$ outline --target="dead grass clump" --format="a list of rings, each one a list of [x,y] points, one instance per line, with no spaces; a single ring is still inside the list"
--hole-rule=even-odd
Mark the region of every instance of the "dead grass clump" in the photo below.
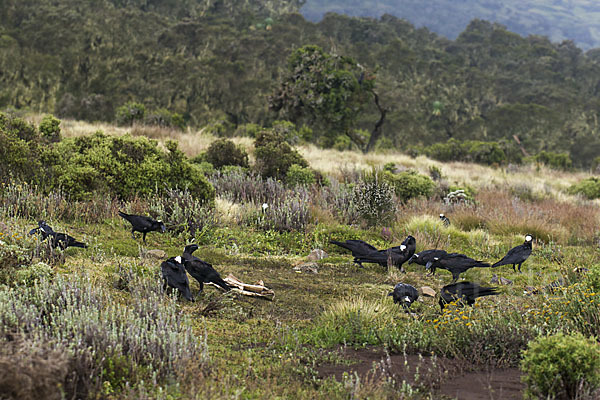
[[[69,364],[69,358],[65,352],[46,342],[36,342],[17,338],[17,340],[3,340],[0,346],[0,392],[3,399],[35,400],[40,399],[57,400],[63,398],[63,389],[66,384]]]
[[[476,197],[478,204],[476,214],[485,221],[490,233],[502,235],[511,235],[517,234],[524,235],[528,233],[545,242],[554,241],[572,244],[593,243],[595,236],[600,215],[600,209],[592,203],[579,204],[548,198],[535,202],[525,202],[513,196],[508,191],[484,190],[478,193]]]
[[[164,127],[157,125],[153,125],[135,124],[131,126],[130,132],[132,136],[143,136],[154,139],[176,138],[181,135],[181,131],[173,128],[168,127]]]
[[[458,208],[450,214],[445,215],[450,218],[452,224],[465,231],[471,231],[479,229],[487,229],[487,222],[486,218],[479,213],[475,209],[471,208]]]

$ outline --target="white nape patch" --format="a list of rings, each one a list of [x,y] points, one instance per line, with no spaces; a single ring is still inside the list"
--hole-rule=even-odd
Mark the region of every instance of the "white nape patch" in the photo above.
[[[183,262],[182,261],[182,260],[181,256],[177,256],[176,258],[175,256],[175,261],[179,263]]]
[[[162,223],[162,220],[157,220],[158,223]]]
[[[410,302],[412,300],[407,296],[406,295],[404,299],[406,302]]]
[[[437,261],[440,259],[438,257],[434,257],[434,260]]]
[[[405,250],[406,248],[406,246],[405,245],[401,245],[400,248],[400,250]]]
[[[531,235],[527,235],[525,239],[527,242],[532,241],[532,237]]]
[[[38,228],[44,233],[46,233],[45,229],[42,227]]]
[[[267,203],[263,203],[262,205],[262,209],[265,210],[268,208],[268,204]]]
[[[443,218],[444,216],[444,215],[442,212],[439,216],[441,217],[439,218]]]
[[[414,254],[415,259],[416,258],[419,258],[419,254]]]

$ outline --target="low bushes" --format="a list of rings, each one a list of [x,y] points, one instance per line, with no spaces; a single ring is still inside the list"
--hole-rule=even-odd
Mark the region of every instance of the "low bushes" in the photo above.
[[[308,167],[306,160],[294,149],[288,144],[283,134],[275,130],[263,130],[257,136],[255,140],[255,155],[256,159],[255,170],[261,175],[265,177],[270,177],[281,180],[284,180],[290,167],[295,164],[301,167]]]
[[[584,396],[591,398],[593,393],[600,385],[600,347],[593,338],[585,338],[582,334],[566,335],[559,333],[558,334],[539,338],[529,343],[527,350],[523,354],[521,368],[525,374],[523,380],[527,386],[526,395],[530,398],[570,399],[585,398]]]
[[[383,179],[393,187],[395,193],[399,200],[405,202],[410,199],[421,196],[427,197],[431,196],[436,185],[430,177],[420,174],[413,170],[396,173],[385,171],[383,174]]]
[[[241,147],[237,146],[230,140],[222,138],[211,143],[204,155],[204,160],[208,162],[218,169],[225,166],[239,166],[245,168],[249,168],[248,156],[247,152]]]
[[[174,298],[165,297],[160,288],[159,282],[152,280],[138,280],[130,285],[131,300],[128,305],[114,299],[108,291],[85,276],[57,277],[52,280],[41,279],[34,287],[9,289],[5,287],[0,290],[0,341],[4,349],[6,341],[17,335],[27,344],[24,348],[47,348],[53,358],[66,361],[67,365],[51,363],[38,365],[36,376],[48,376],[50,371],[58,367],[60,374],[48,382],[45,389],[57,394],[62,389],[65,398],[99,398],[101,393],[105,395],[141,385],[165,384],[176,376],[178,370],[186,368],[190,362],[200,366],[208,362],[206,346],[192,332],[190,323],[179,311]],[[38,390],[29,383],[27,374],[12,377],[18,380],[16,386]],[[7,384],[1,380],[7,374],[0,374],[0,383]],[[54,350],[63,357],[53,357]],[[31,361],[23,360],[27,365]]]
[[[568,170],[572,168],[572,161],[568,153],[559,153],[543,151],[530,158],[535,162],[543,164],[551,168],[561,170]]]
[[[457,161],[472,162],[490,165],[504,163],[507,159],[505,153],[498,142],[487,142],[470,140],[460,141],[455,139],[451,139],[444,143],[436,143],[426,147],[422,150],[427,156],[440,161]]]
[[[593,199],[600,198],[600,178],[596,177],[591,177],[581,181],[578,183],[573,185],[568,189],[568,193],[573,194],[579,194],[589,199]]]

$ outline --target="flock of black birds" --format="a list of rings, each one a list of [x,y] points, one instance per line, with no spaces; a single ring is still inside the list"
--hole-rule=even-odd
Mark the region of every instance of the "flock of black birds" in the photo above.
[[[204,283],[213,283],[228,292],[231,288],[211,265],[192,254],[198,247],[197,243],[185,246],[182,256],[172,257],[161,263],[161,270],[164,290],[168,286],[178,290],[184,298],[190,301],[194,301],[191,291],[187,274],[191,276],[198,281],[200,288],[199,292],[203,292]],[[43,241],[49,238],[49,244],[54,250],[58,247],[63,250],[69,247],[87,248],[86,244],[78,241],[68,234],[55,232],[45,221],[38,221],[38,227],[31,230],[29,234],[40,234]],[[164,222],[145,216],[127,214],[120,211],[117,213],[130,223],[132,236],[135,240],[134,232],[141,232],[144,244],[147,232],[157,231],[163,233],[167,230]]]
[[[524,243],[509,250],[503,258],[492,265],[472,258],[460,253],[448,253],[444,250],[438,249],[424,250],[416,254],[416,239],[412,236],[408,236],[400,245],[386,249],[379,250],[370,244],[361,240],[347,240],[343,242],[331,240],[330,243],[351,251],[355,263],[362,267],[364,263],[373,263],[384,267],[393,266],[397,267],[401,272],[405,272],[402,265],[405,263],[422,265],[428,271],[428,275],[434,275],[437,268],[449,271],[452,275],[452,283],[441,288],[439,303],[442,310],[448,303],[455,301],[469,305],[474,304],[477,297],[493,295],[498,294],[498,289],[493,287],[485,287],[473,282],[456,282],[461,274],[472,268],[493,268],[504,265],[512,265],[515,272],[517,266],[520,274],[522,263],[531,255],[533,237],[527,234]],[[398,283],[388,295],[393,297],[393,301],[407,309],[419,296],[418,290],[414,286],[404,283]],[[440,214],[440,218],[443,224],[448,226],[450,221],[444,214]]]
[[[363,240],[329,241],[331,243],[351,251],[355,263],[362,267],[364,263],[374,263],[384,267],[394,266],[404,272],[403,263],[423,265],[430,275],[435,275],[436,269],[444,269],[452,273],[453,281],[441,289],[439,303],[442,309],[450,302],[457,301],[472,305],[477,297],[499,294],[497,288],[481,286],[471,282],[457,282],[460,274],[472,268],[486,268],[512,264],[513,270],[521,272],[521,266],[532,252],[532,235],[526,235],[524,243],[509,250],[503,258],[492,265],[458,253],[451,253],[438,249],[425,250],[416,254],[416,239],[410,235],[398,246],[380,250]],[[172,257],[161,263],[161,271],[165,289],[169,286],[179,291],[183,297],[190,301],[194,301],[189,284],[188,274],[198,281],[201,293],[205,283],[212,283],[227,291],[231,288],[210,264],[193,255],[198,248],[197,244],[190,244],[185,247],[181,256]],[[87,248],[86,244],[65,233],[57,233],[44,221],[38,221],[38,227],[31,230],[29,234],[40,234],[43,241],[49,238],[49,244],[54,250],[58,247],[63,250],[69,247]],[[144,244],[147,233],[155,231],[164,233],[166,229],[164,222],[145,216],[129,214],[119,211],[119,215],[130,223],[132,236],[135,240],[135,232],[141,232]],[[399,282],[389,294],[395,303],[401,304],[406,310],[419,296],[419,292],[414,286]],[[444,225],[450,225],[450,220],[441,213],[440,218]]]

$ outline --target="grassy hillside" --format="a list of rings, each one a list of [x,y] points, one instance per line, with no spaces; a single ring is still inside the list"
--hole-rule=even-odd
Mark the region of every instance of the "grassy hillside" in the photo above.
[[[481,0],[451,1],[439,0],[425,2],[413,1],[349,1],[339,2],[327,0],[308,0],[300,10],[310,20],[319,21],[325,13],[332,12],[354,16],[379,17],[384,14],[389,14],[406,20],[419,27],[423,26],[439,34],[452,39],[456,38],[473,19],[481,19],[502,24],[510,30],[522,36],[537,35],[545,36],[556,42],[572,40],[580,47],[587,50],[600,47],[600,27],[598,23],[598,15],[600,15],[600,5],[593,1],[583,0],[568,1],[562,0],[547,1],[543,0],[518,1],[514,0],[501,2]]]
[[[217,192],[214,207],[196,202],[176,191],[121,200],[101,194],[76,202],[57,190],[48,195],[28,184],[4,181],[1,188],[0,227],[0,364],[12,366],[0,374],[0,388],[12,398],[33,399],[43,393],[46,398],[74,397],[83,398],[262,398],[453,398],[449,383],[463,373],[489,368],[489,378],[503,368],[519,377],[518,366],[528,343],[541,335],[579,332],[588,337],[599,335],[598,236],[599,204],[565,193],[567,185],[589,176],[582,173],[558,172],[536,165],[502,169],[459,163],[443,164],[421,156],[415,159],[393,152],[368,155],[347,151],[321,150],[309,144],[298,148],[312,167],[328,178],[329,183],[290,187],[282,182],[257,178],[236,170],[207,173]],[[499,286],[501,295],[479,299],[474,308],[451,306],[442,313],[436,299],[422,295],[407,314],[387,295],[398,281],[439,290],[452,280],[448,271],[440,270],[432,277],[418,264],[405,265],[406,273],[372,264],[359,268],[345,250],[329,244],[329,240],[363,239],[382,249],[399,244],[409,233],[417,239],[417,251],[438,247],[490,262],[500,259],[510,247],[522,243],[526,232],[535,235],[533,251],[520,274],[507,267],[471,269],[461,277],[490,286],[494,274],[513,283]],[[196,282],[190,283],[197,300],[193,303],[162,291],[159,275],[162,254],[152,255],[151,249],[163,250],[166,257],[180,255],[184,246],[193,240],[201,246],[196,255],[211,263],[223,276],[231,273],[248,284],[260,280],[276,292],[273,301],[223,292],[207,285],[201,295]],[[355,189],[368,182],[371,170],[390,163],[428,173],[433,165],[443,172],[430,197],[401,202],[391,193],[391,217],[382,222],[365,219]],[[165,234],[149,233],[147,246],[130,236],[129,225],[116,215],[119,209],[162,218],[170,228]],[[215,138],[207,133],[138,128],[162,142],[173,138],[192,157],[204,152]],[[36,236],[26,235],[43,218],[57,231],[66,232],[89,244],[87,249],[52,250]],[[125,133],[121,128],[63,120],[63,136],[82,137],[101,129],[111,136]],[[468,189],[470,200],[448,204],[440,198],[454,188]],[[248,137],[232,138],[249,152],[253,169],[257,154]],[[329,256],[303,267],[312,249],[324,249]],[[583,385],[578,395],[593,398],[595,388]],[[453,223],[446,228],[436,216],[443,211]],[[563,282],[554,292],[544,288],[561,277]],[[196,225],[193,232],[183,227],[190,217]],[[263,201],[270,207],[260,212]]]

